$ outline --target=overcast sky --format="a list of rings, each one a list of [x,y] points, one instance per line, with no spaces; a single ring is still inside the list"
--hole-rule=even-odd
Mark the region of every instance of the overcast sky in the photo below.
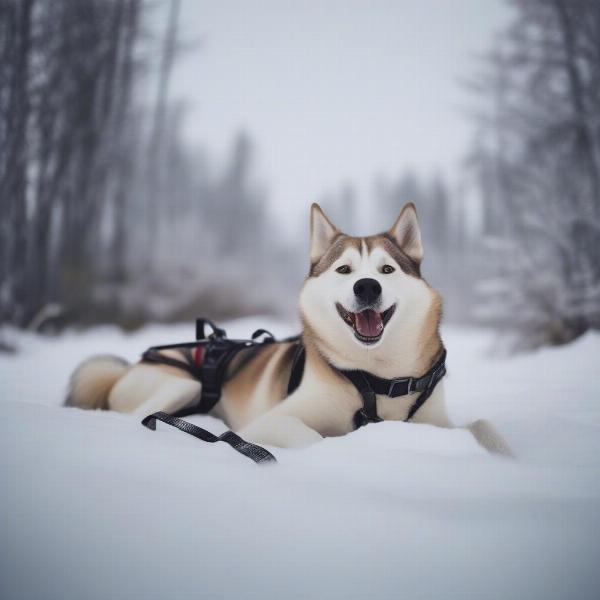
[[[257,144],[257,176],[266,187],[273,206],[285,210],[287,223],[325,193],[337,189],[345,180],[355,183],[364,203],[372,197],[373,178],[378,174],[395,176],[406,166],[425,174],[437,170],[455,178],[456,166],[464,155],[470,134],[469,120],[465,118],[466,93],[459,82],[476,68],[475,57],[488,49],[494,33],[506,22],[509,10],[501,0],[308,1],[256,0],[183,0],[179,36],[184,40],[203,39],[202,47],[183,56],[173,76],[170,98],[185,100],[189,110],[185,130],[188,139],[199,142],[222,160],[236,131],[244,128]],[[157,11],[156,23],[159,34],[166,22],[166,10]]]

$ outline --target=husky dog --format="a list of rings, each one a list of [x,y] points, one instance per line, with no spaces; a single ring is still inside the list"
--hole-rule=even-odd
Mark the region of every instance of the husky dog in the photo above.
[[[329,436],[345,435],[355,429],[353,417],[362,406],[362,399],[356,387],[337,370],[361,370],[386,379],[402,376],[420,377],[432,367],[444,350],[439,330],[442,308],[441,296],[420,275],[423,249],[415,205],[405,205],[393,226],[385,233],[363,238],[348,236],[337,229],[316,203],[311,209],[310,271],[301,290],[299,303],[306,360],[300,386],[288,396],[286,392],[295,348],[292,342],[279,342],[240,351],[228,367],[220,401],[211,412],[245,439],[256,443],[284,447],[304,447]],[[133,366],[118,358],[107,356],[94,358],[82,364],[73,374],[67,404],[84,408],[99,408],[135,413],[141,417],[157,411],[174,412],[189,405],[198,397],[201,384],[185,371],[169,365],[138,363]],[[453,428],[446,412],[442,379],[411,421]],[[378,395],[376,401],[377,414],[385,420],[405,420],[418,393],[396,398]],[[505,454],[511,453],[503,440],[486,421],[477,421],[468,427],[476,438],[489,451]],[[180,360],[184,357],[178,350],[164,350],[164,354]]]

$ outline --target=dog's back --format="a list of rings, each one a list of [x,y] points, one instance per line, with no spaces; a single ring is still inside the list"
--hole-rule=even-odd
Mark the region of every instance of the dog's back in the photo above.
[[[100,409],[149,414],[157,410],[171,412],[190,405],[200,397],[201,384],[186,371],[167,364],[152,364],[141,362],[131,365],[119,357],[106,355],[94,357],[82,363],[71,376],[68,395],[64,405],[87,409]],[[239,351],[230,364],[224,380],[221,399],[211,413],[221,418],[233,427],[241,427],[270,409],[286,397],[294,351],[297,345],[292,342],[274,342]],[[165,350],[160,353],[184,361],[184,355],[176,350]]]

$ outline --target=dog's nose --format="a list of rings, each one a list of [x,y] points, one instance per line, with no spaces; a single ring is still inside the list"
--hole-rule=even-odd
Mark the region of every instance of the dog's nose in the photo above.
[[[364,278],[357,281],[354,285],[353,289],[356,296],[359,300],[366,304],[371,304],[379,298],[382,292],[381,286],[377,280],[370,278]]]

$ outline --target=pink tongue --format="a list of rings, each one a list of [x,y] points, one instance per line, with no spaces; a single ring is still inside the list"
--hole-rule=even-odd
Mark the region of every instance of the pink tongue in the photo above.
[[[383,325],[381,315],[374,310],[368,309],[356,314],[355,321],[357,330],[362,336],[373,337],[377,336],[383,331]]]

